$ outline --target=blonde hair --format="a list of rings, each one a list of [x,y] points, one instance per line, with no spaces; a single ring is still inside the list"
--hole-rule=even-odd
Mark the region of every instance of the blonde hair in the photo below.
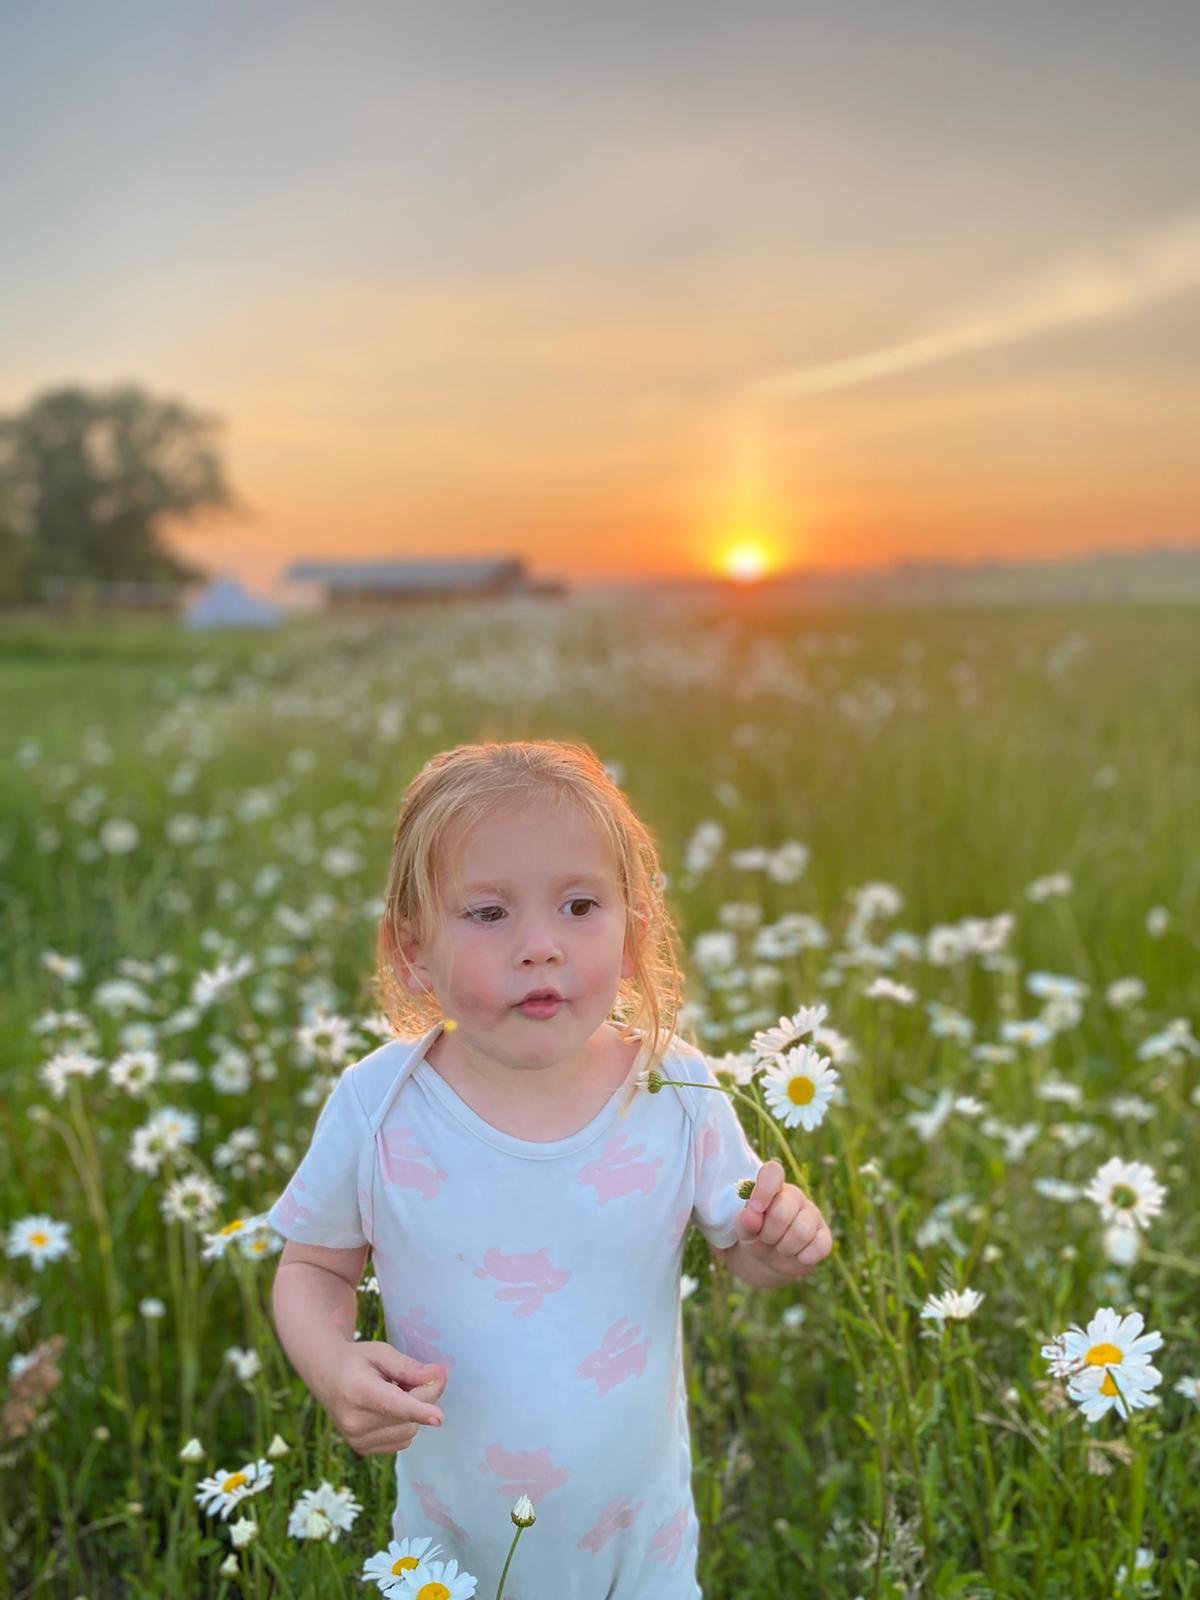
[[[636,1095],[638,1073],[657,1067],[671,1047],[682,1001],[682,973],[676,963],[676,935],[664,897],[665,884],[654,839],[592,749],[585,744],[554,741],[516,741],[467,744],[440,753],[427,762],[406,787],[398,816],[377,943],[376,978],[383,1007],[398,1037],[422,1035],[443,1018],[434,994],[409,992],[395,968],[405,934],[427,937],[438,916],[441,846],[457,826],[469,830],[488,814],[515,803],[527,804],[548,798],[573,804],[600,829],[614,849],[622,892],[629,915],[626,937],[633,973],[621,979],[610,1017],[622,1027],[624,1041],[643,1040],[626,1082],[620,1110],[624,1116]]]

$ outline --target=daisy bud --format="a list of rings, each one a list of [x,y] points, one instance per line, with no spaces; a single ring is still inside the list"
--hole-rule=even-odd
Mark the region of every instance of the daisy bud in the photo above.
[[[532,1526],[536,1519],[534,1509],[530,1498],[527,1494],[523,1494],[516,1503],[511,1512],[511,1520],[517,1527],[522,1528]]]
[[[179,1460],[186,1462],[194,1462],[203,1460],[207,1452],[197,1438],[192,1437],[179,1452]]]
[[[238,1571],[238,1563],[236,1555],[231,1552],[220,1565],[218,1570],[221,1575],[232,1577],[237,1575]]]
[[[230,1525],[230,1534],[232,1543],[235,1550],[243,1548],[252,1542],[258,1533],[258,1525],[253,1519],[244,1517]]]
[[[744,1201],[748,1200],[753,1192],[756,1180],[752,1178],[745,1178],[738,1183],[736,1187],[736,1191],[740,1199]]]
[[[266,1456],[271,1459],[279,1459],[289,1454],[290,1446],[277,1432],[266,1449]]]

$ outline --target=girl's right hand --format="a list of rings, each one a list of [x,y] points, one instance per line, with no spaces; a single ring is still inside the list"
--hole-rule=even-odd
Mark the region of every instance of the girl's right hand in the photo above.
[[[321,1400],[342,1437],[360,1456],[397,1452],[409,1448],[421,1425],[439,1426],[443,1420],[441,1409],[432,1404],[444,1391],[448,1373],[444,1365],[422,1363],[381,1341],[355,1341],[339,1353],[338,1369]]]

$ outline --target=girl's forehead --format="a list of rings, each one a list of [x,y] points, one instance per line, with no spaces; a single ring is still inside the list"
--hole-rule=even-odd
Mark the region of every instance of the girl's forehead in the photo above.
[[[551,799],[496,808],[470,823],[448,829],[443,842],[442,863],[448,877],[462,881],[478,875],[493,877],[529,876],[560,872],[585,872],[615,878],[618,874],[618,858],[614,843],[600,823],[574,806]]]

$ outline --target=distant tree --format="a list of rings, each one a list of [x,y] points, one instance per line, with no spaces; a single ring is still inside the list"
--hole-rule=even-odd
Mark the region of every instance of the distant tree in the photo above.
[[[133,580],[178,583],[203,576],[200,570],[172,555],[163,544],[164,527],[173,519],[188,520],[205,511],[235,508],[213,440],[219,421],[172,400],[157,400],[135,385],[124,385],[99,393],[72,386],[45,392],[19,413],[0,418],[0,597],[37,600],[51,577],[79,583]]]

